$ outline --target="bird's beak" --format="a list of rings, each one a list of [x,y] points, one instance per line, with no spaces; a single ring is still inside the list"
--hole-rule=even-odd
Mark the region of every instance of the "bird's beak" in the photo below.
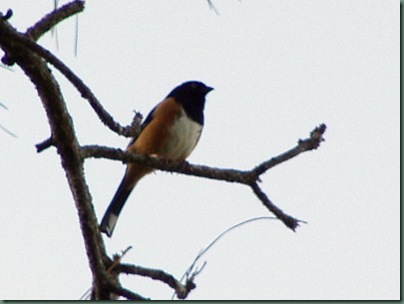
[[[206,89],[206,94],[213,90],[214,90],[214,88],[207,86],[206,85],[205,91]]]

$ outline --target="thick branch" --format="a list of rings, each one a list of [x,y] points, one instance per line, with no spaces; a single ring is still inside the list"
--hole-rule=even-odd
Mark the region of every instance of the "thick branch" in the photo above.
[[[94,146],[82,146],[82,154],[83,158],[87,158],[91,157],[98,158],[104,158],[116,160],[120,160],[125,163],[132,162],[146,166],[152,167],[164,171],[181,173],[186,175],[190,175],[231,182],[235,182],[245,184],[249,184],[255,180],[255,176],[248,171],[242,171],[230,169],[221,169],[200,165],[190,164],[185,161],[179,161],[149,156],[150,155],[135,154],[118,149],[93,145]]]
[[[54,143],[61,158],[61,162],[66,174],[69,185],[75,201],[78,212],[82,233],[85,240],[85,246],[90,266],[93,276],[98,298],[108,298],[108,295],[103,286],[109,282],[109,278],[106,272],[104,264],[107,257],[103,241],[98,230],[97,222],[91,199],[90,193],[84,177],[83,160],[81,157],[80,147],[74,129],[73,124],[58,84],[43,60],[21,44],[15,42],[24,36],[19,33],[0,17],[0,45],[5,52],[12,55],[12,57],[30,79],[35,86],[45,109],[51,129]]]

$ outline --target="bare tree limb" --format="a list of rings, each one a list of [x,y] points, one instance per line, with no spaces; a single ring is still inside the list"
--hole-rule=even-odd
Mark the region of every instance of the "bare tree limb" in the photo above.
[[[156,280],[163,282],[169,286],[174,289],[179,299],[185,299],[188,295],[196,286],[191,280],[187,281],[186,284],[183,284],[172,276],[172,275],[158,269],[154,269],[142,267],[130,264],[121,264],[117,266],[117,271],[128,274],[138,275],[151,278],[151,279]]]
[[[131,162],[155,168],[163,171],[181,173],[186,175],[190,175],[225,181],[251,185],[259,180],[259,176],[266,172],[267,170],[280,164],[304,152],[316,149],[323,140],[323,135],[326,129],[326,125],[322,124],[315,128],[307,139],[299,140],[298,144],[293,148],[264,162],[250,170],[240,170],[219,168],[215,168],[202,165],[191,164],[185,161],[178,161],[146,155],[132,153],[119,149],[95,145],[82,146],[82,158],[105,158],[115,160],[119,160],[125,163]]]
[[[104,243],[98,230],[97,221],[90,194],[84,175],[83,160],[81,157],[80,147],[75,133],[73,123],[68,111],[63,97],[60,88],[53,75],[41,58],[22,45],[17,42],[23,35],[19,33],[2,18],[0,18],[0,47],[8,54],[12,54],[12,57],[30,79],[35,86],[46,112],[51,129],[54,143],[61,158],[62,167],[64,168],[67,178],[78,212],[80,224],[85,243],[86,251],[93,276],[96,293],[98,299],[109,299],[109,293],[103,287],[111,282],[104,265],[108,259],[106,253]]]
[[[257,176],[262,174],[269,169],[296,156],[303,152],[312,150],[318,148],[322,141],[324,141],[323,135],[326,130],[326,124],[321,124],[310,133],[310,137],[306,139],[298,141],[298,145],[282,154],[272,158],[269,160],[262,163],[255,168],[254,171]]]
[[[131,162],[169,172],[173,172],[218,180],[243,184],[250,186],[255,194],[268,209],[289,228],[295,231],[300,221],[286,214],[279,208],[271,202],[267,196],[258,185],[259,177],[269,169],[286,161],[304,152],[316,149],[324,139],[323,138],[326,128],[325,124],[321,124],[312,131],[307,139],[299,140],[297,145],[293,148],[267,161],[248,171],[231,169],[215,168],[202,165],[191,164],[185,161],[177,161],[155,157],[147,155],[135,154],[129,152],[111,148],[98,146],[82,146],[82,157],[85,158],[93,157],[120,160],[125,163]]]
[[[132,162],[154,168],[169,172],[174,172],[201,177],[245,184],[249,184],[255,180],[255,177],[247,171],[240,171],[232,169],[219,169],[201,165],[191,164],[186,161],[178,161],[140,154],[136,154],[118,149],[94,145],[82,147],[82,158],[104,158],[116,160],[120,160],[125,163]]]
[[[141,126],[142,116],[139,112],[135,112],[134,119],[133,117],[132,123],[130,127],[134,132],[136,135],[140,134],[140,130]],[[37,150],[37,153],[39,153],[52,146],[54,146],[54,142],[53,141],[52,136],[47,139],[35,145]]]
[[[76,88],[80,92],[82,97],[87,100],[102,122],[113,131],[121,135],[128,137],[133,137],[137,135],[134,130],[133,126],[124,127],[114,120],[114,119],[104,108],[88,86],[68,67],[59,59],[49,51],[41,46],[31,39],[20,33],[10,26],[9,27],[9,39],[12,39],[13,45],[19,44],[20,49],[26,48],[41,57],[46,61],[50,63],[62,73]],[[2,63],[9,65],[14,63],[14,60],[10,60],[10,56],[7,54],[2,59]],[[15,52],[18,49],[14,49]]]
[[[26,34],[30,38],[35,41],[37,40],[44,34],[50,30],[56,25],[62,21],[84,10],[84,1],[77,0],[72,2],[68,3],[57,9],[56,9],[45,16],[33,26],[27,29]]]
[[[119,149],[95,145],[90,145],[82,146],[82,158],[103,158],[122,161],[124,163],[132,162],[143,165],[155,168],[163,171],[181,173],[186,175],[190,175],[207,178],[250,185],[258,181],[260,176],[268,170],[304,152],[312,150],[316,146],[323,140],[322,136],[325,131],[325,125],[322,124],[313,130],[310,137],[304,140],[299,140],[298,145],[291,149],[262,163],[256,167],[250,170],[242,170],[208,167],[210,166],[191,164],[186,161],[178,161],[146,155],[132,153]]]
[[[264,205],[266,207],[280,220],[289,228],[295,231],[301,221],[291,216],[286,214],[279,208],[271,202],[267,196],[261,189],[258,185],[259,184],[255,183],[251,185],[252,190],[261,201]]]

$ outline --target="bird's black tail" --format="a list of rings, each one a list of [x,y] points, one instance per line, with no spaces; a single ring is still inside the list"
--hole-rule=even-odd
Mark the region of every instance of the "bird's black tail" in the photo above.
[[[100,230],[105,233],[110,238],[113,232],[120,213],[129,195],[132,191],[134,187],[127,188],[125,181],[125,179],[123,179],[109,206],[104,215],[100,225]]]

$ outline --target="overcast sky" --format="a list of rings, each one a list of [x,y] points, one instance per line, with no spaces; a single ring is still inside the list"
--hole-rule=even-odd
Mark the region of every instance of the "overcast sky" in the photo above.
[[[188,299],[399,299],[400,288],[399,87],[399,1],[365,1],[213,0],[219,15],[209,9],[207,1],[88,1],[78,21],[78,56],[74,56],[76,19],[72,18],[57,27],[59,50],[55,38],[48,34],[39,41],[67,64],[87,83],[109,112],[123,125],[130,123],[134,109],[145,114],[173,88],[186,80],[197,79],[216,89],[207,96],[205,127],[200,142],[188,161],[218,167],[247,169],[294,146],[299,138],[306,138],[314,127],[322,123],[327,123],[326,140],[318,150],[301,155],[269,171],[263,176],[261,185],[273,202],[290,215],[308,221],[294,233],[277,221],[266,220],[254,222],[233,231],[224,238],[201,260],[208,263],[196,280],[197,287]],[[0,69],[0,102],[9,109],[0,108],[0,124],[16,134],[17,139],[0,130],[0,281],[1,299],[78,299],[92,283],[75,207],[56,151],[52,148],[37,155],[34,145],[49,137],[47,119],[34,87],[16,65],[12,70]],[[227,228],[248,218],[271,215],[246,186],[159,172],[142,180],[129,199],[111,239],[106,239],[107,251],[111,254],[133,246],[123,261],[148,267],[164,269],[179,278],[201,249]],[[125,148],[129,139],[118,136],[102,125],[87,103],[61,75],[52,68],[59,80],[81,144],[95,144]],[[124,164],[109,160],[88,160],[84,166],[98,218],[102,216],[124,173]],[[0,10],[13,9],[12,24],[23,31],[52,9],[54,1],[20,1],[2,0]],[[143,278],[123,276],[122,284],[151,299],[170,299],[172,291],[163,284]]]

